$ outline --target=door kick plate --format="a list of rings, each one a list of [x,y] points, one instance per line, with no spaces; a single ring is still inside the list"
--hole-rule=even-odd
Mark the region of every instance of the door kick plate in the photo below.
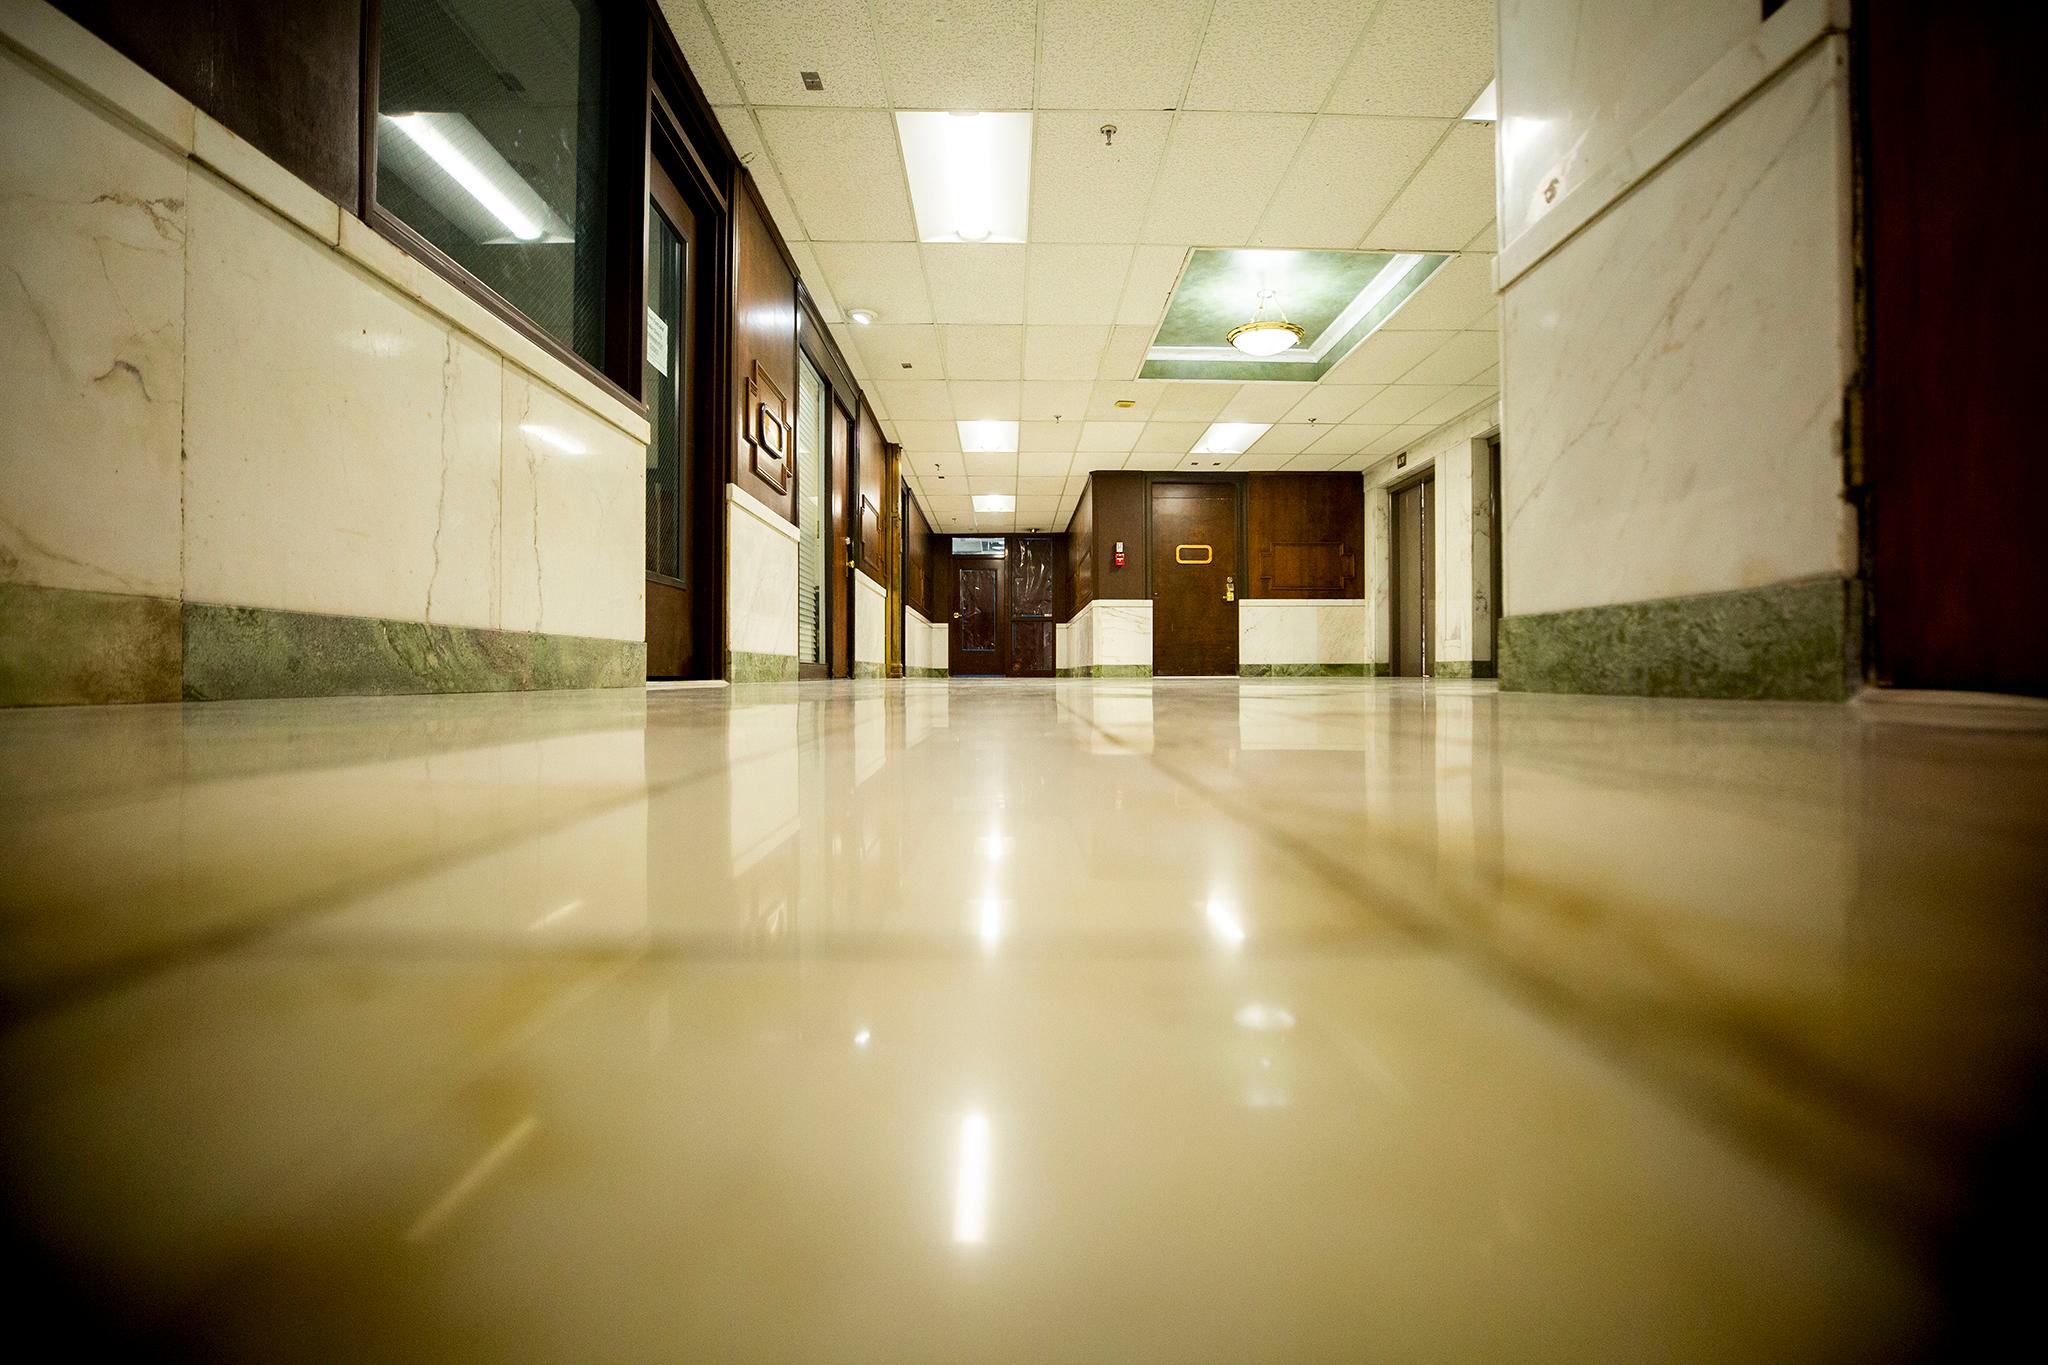
[[[1176,546],[1175,553],[1176,564],[1206,564],[1212,562],[1213,556],[1212,547],[1206,544],[1181,544]]]

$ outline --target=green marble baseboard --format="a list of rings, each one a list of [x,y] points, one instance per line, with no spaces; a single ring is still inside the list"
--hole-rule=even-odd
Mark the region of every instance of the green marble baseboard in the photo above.
[[[1323,663],[1240,664],[1239,677],[1250,678],[1281,677],[1365,677],[1368,664]]]
[[[645,643],[254,608],[188,603],[183,608],[183,696],[188,700],[208,700],[639,687],[645,684]]]
[[[1498,675],[1495,661],[1450,661],[1438,660],[1431,663],[1431,676],[1437,680],[1476,680],[1492,679]]]
[[[885,666],[879,662],[855,660],[853,664],[853,679],[858,680],[877,680],[885,677]]]
[[[945,678],[950,676],[948,668],[909,668],[905,671],[907,676],[913,678]]]
[[[1364,667],[1364,676],[1377,678],[1390,677],[1394,676],[1393,665],[1389,662],[1369,662]]]
[[[795,682],[800,677],[797,656],[730,650],[726,654],[725,677],[733,683]]]
[[[1853,584],[1833,576],[1737,591],[1501,619],[1499,673],[1505,690],[1675,697],[1840,701],[1849,695],[1860,652],[1859,610]]]
[[[31,706],[178,701],[181,693],[182,641],[178,600],[19,584],[0,584],[0,706]]]

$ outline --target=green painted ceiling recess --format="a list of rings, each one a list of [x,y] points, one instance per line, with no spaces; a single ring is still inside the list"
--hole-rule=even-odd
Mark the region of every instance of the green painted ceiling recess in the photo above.
[[[1140,371],[1141,378],[1236,381],[1280,380],[1297,382],[1317,380],[1390,317],[1449,257],[1443,254],[1196,248],[1183,271]],[[1226,341],[1229,330],[1252,319],[1263,290],[1274,291],[1265,316],[1295,322],[1305,333],[1301,344],[1272,358],[1254,358],[1236,350]]]

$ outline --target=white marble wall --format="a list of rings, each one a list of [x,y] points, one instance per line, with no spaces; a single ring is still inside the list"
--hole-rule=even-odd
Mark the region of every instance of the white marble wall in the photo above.
[[[646,423],[45,4],[15,0],[0,10],[0,126],[34,133],[0,141],[0,561],[5,581],[322,613],[636,640],[644,634],[641,558]]]
[[[1071,659],[1072,651],[1070,623],[1057,623],[1055,629],[1055,649],[1056,657],[1055,664],[1056,672],[1062,672],[1072,667]]]
[[[1431,469],[1435,472],[1432,547],[1436,598],[1433,625],[1434,659],[1451,662],[1490,661],[1495,593],[1491,581],[1490,466],[1485,439],[1503,426],[1500,405],[1489,400],[1410,446],[1406,465],[1397,469],[1392,457],[1366,471],[1365,636],[1368,663],[1391,662],[1391,510],[1389,489]],[[1512,458],[1504,442],[1503,464]]]
[[[1502,33],[1503,130],[1569,110],[1611,139],[1699,125],[1704,132],[1588,212],[1576,235],[1522,264],[1504,252],[1504,607],[1509,616],[1759,586],[1854,569],[1855,527],[1843,494],[1840,416],[1852,368],[1847,40],[1827,30],[1827,6],[1803,0],[1759,26],[1752,7],[1743,38],[1657,114],[1630,102],[1608,109],[1610,72],[1667,71],[1650,89],[1661,92],[1703,61],[1717,28],[1685,29],[1686,60],[1665,52],[1677,39],[1617,0],[1591,7],[1507,6]],[[1502,183],[1526,184],[1550,152],[1502,133]],[[1777,70],[1760,88],[1744,81]]]
[[[1153,603],[1145,599],[1100,599],[1083,606],[1068,627],[1069,666],[1078,669],[1106,667],[1152,666]]]
[[[854,660],[856,664],[870,664],[879,668],[885,663],[888,601],[886,588],[857,569],[854,573]]]
[[[798,640],[799,529],[736,485],[727,485],[726,588],[726,645],[728,652],[796,657]]]
[[[1239,602],[1239,665],[1363,665],[1366,661],[1366,603],[1358,599],[1249,599]]]
[[[933,670],[943,672],[949,669],[947,625],[943,623],[932,623],[914,609],[906,608],[904,639],[904,665],[907,674]]]

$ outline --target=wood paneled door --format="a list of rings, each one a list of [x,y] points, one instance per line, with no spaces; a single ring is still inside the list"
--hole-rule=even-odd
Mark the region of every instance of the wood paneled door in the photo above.
[[[1007,666],[1005,563],[1004,555],[956,556],[953,560],[953,608],[949,625],[949,669],[953,676],[1002,676]]]
[[[1433,529],[1434,491],[1433,476],[1426,476],[1392,492],[1391,503],[1393,530],[1391,552],[1391,586],[1394,671],[1397,676],[1429,677],[1433,666],[1434,558]]]
[[[1051,677],[1056,675],[1056,561],[1061,555],[1061,548],[1052,536],[1016,536],[1008,538],[1006,556],[1009,647],[1006,672],[1013,677]]]
[[[1240,559],[1240,490],[1237,482],[1161,482],[1152,483],[1150,510],[1151,583],[1154,608],[1154,674],[1160,676],[1236,676],[1239,667],[1237,594],[1243,580]]]
[[[698,214],[658,163],[650,165],[647,228],[645,366],[644,385],[650,428],[645,484],[645,611],[647,676],[654,679],[708,676],[718,666],[700,643],[716,627],[717,603],[699,601],[700,534],[705,502],[704,437],[699,382],[701,328],[697,277],[702,256]]]

